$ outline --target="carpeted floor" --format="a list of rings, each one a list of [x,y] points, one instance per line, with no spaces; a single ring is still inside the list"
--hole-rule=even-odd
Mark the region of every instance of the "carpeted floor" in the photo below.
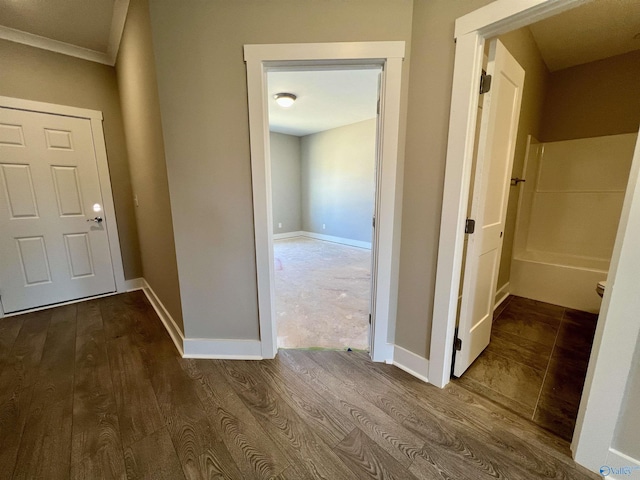
[[[275,285],[278,337],[278,348],[306,348],[315,347],[341,349],[368,349],[368,321],[371,277],[371,250],[301,237],[274,241]]]

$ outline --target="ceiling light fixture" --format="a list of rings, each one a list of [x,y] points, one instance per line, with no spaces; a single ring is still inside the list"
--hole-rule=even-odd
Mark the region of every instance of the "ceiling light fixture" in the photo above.
[[[284,108],[290,108],[297,99],[296,95],[289,93],[279,93],[274,95],[275,100],[278,105]]]

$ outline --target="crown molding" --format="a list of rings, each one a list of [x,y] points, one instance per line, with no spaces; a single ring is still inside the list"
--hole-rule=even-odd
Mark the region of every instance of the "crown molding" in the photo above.
[[[115,0],[108,45],[107,52],[102,52],[81,47],[71,44],[44,37],[8,27],[0,25],[0,39],[4,39],[10,41],[86,60],[111,66],[115,65],[127,15],[130,0]]]

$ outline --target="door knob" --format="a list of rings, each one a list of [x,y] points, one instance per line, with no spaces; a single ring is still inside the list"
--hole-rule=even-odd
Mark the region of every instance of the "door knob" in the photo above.
[[[104,220],[101,217],[97,216],[91,219],[88,219],[85,221],[90,222],[100,223]]]

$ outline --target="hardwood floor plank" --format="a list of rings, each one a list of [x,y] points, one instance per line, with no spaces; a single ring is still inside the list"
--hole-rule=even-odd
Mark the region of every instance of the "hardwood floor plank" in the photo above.
[[[185,359],[180,361],[182,367],[192,381],[197,385],[196,392],[214,429],[223,440],[239,469],[243,478],[268,479],[281,475],[289,465],[287,458],[270,438],[230,386],[224,376],[214,365],[215,361]]]
[[[502,438],[510,439],[522,447],[528,458],[520,459],[519,468],[537,476],[541,470],[562,471],[564,476],[572,469],[566,461],[567,457],[552,449],[547,450],[555,453],[554,458],[548,464],[541,466],[531,463],[530,459],[540,455],[536,448],[531,452],[529,444],[539,436],[551,438],[563,448],[567,448],[567,444],[553,435],[545,435],[530,422],[512,414],[510,418],[515,422],[502,425],[510,428],[494,430],[493,424],[497,416],[510,415],[507,411],[493,404],[485,410],[479,408],[476,415],[470,415],[468,402],[461,402],[458,396],[444,395],[456,387],[450,384],[444,391],[418,381],[404,372],[396,372],[395,378],[388,373],[390,369],[373,364],[365,355],[356,352],[352,353],[337,353],[342,358],[357,364],[371,376],[379,379],[397,392],[389,390],[388,394],[395,405],[405,409],[410,408],[423,412],[437,413],[436,422],[449,422],[460,427],[460,437],[456,440],[469,448],[474,448],[473,438],[466,438],[466,432],[471,431],[484,437],[485,441],[494,445],[495,452],[499,455],[503,452],[505,443]],[[481,458],[488,455],[483,444],[479,444],[474,454]],[[475,399],[466,394],[465,401],[471,400],[471,407],[479,406]],[[339,363],[323,361],[324,365],[339,365]],[[350,368],[351,380],[358,375]],[[413,427],[412,422],[406,421],[402,423],[408,427]],[[376,383],[370,381],[369,385],[375,390]],[[529,437],[526,441],[519,440],[522,436]],[[535,442],[539,448],[545,442]],[[405,392],[404,396],[398,393]],[[415,401],[416,406],[411,408]]]
[[[336,355],[325,356],[323,352],[311,352],[304,352],[312,360],[336,378],[347,385],[361,396],[393,418],[399,423],[405,420],[411,413],[411,406],[397,400],[402,397],[401,391],[395,383],[383,381],[371,382],[371,377],[368,371],[358,364],[353,362],[351,355],[362,355],[358,352],[332,352]],[[387,367],[396,368],[390,365],[381,365],[382,368]],[[385,380],[384,377],[375,377],[379,380]],[[372,362],[367,355],[367,362]]]
[[[157,431],[134,443],[127,447],[124,452],[127,476],[129,480],[143,479],[164,480],[176,480],[185,479],[181,465],[169,435],[165,428],[162,428]]]
[[[17,455],[25,424],[29,418],[29,409],[32,397],[33,386],[27,386],[8,395],[5,395],[3,401],[0,405],[0,471],[10,479],[15,467]]]
[[[438,388],[420,381],[409,374],[392,366],[374,364],[365,354],[355,353],[349,357],[354,363],[358,363],[371,376],[377,378],[392,388],[396,389],[395,399],[399,402],[409,399],[416,402],[426,410],[437,412],[446,417],[455,419],[459,422],[465,423],[470,429],[479,428],[483,429],[494,422],[498,422],[499,427],[512,434],[521,436],[528,442],[559,459],[566,459],[570,454],[568,442],[545,430],[536,427],[529,421],[481,396],[475,394],[453,382],[443,389]]]
[[[288,466],[282,473],[275,477],[273,476],[274,480],[297,480],[304,477],[293,465]]]
[[[5,366],[5,362],[8,357],[22,326],[24,316],[21,315],[17,316],[0,319],[0,374]]]
[[[14,469],[18,451],[25,425],[29,417],[29,410],[31,402],[34,382],[37,377],[39,363],[41,358],[51,317],[51,310],[22,315],[22,326],[5,361],[5,366],[0,373],[0,433],[0,472],[7,472],[10,476]]]
[[[311,428],[306,427],[301,419],[277,394],[267,387],[261,384],[248,389],[238,389],[237,393],[263,427],[267,433],[282,450],[292,464],[297,462],[298,469],[309,478],[350,478],[349,469],[340,461],[338,456],[319,438]]]
[[[71,465],[70,477],[75,479],[90,478],[118,479],[126,477],[118,417],[106,347],[105,337],[100,309],[99,301],[91,301],[78,304],[78,319],[75,360],[76,364],[74,396]]]
[[[180,367],[178,353],[167,334],[157,328],[158,319],[150,304],[144,298],[129,295],[127,299],[136,306],[131,319],[134,332],[131,338],[141,356],[142,362],[149,375],[149,379],[156,397],[160,413],[168,431],[187,478],[238,478],[240,473],[230,453],[207,419],[204,409],[195,391],[193,383]]]
[[[334,448],[335,452],[352,471],[355,478],[368,479],[388,479],[409,480],[415,477],[397,461],[389,455],[374,442],[367,437],[363,432],[358,429],[354,429],[343,441]]]
[[[39,364],[43,350],[52,313],[51,309],[24,315],[23,324],[6,361],[5,366],[0,374],[0,398],[10,397],[13,393],[33,384],[37,377]]]
[[[0,372],[0,477],[31,478],[212,478],[275,479],[355,478],[496,479],[523,480],[546,478],[581,480],[600,478],[571,460],[567,442],[455,382],[441,390],[418,380],[393,366],[372,363],[365,352],[281,351],[276,359],[262,361],[182,360],[159,319],[142,292],[133,292],[19,317],[20,327],[6,327],[9,336],[0,343],[4,360]],[[562,385],[556,384],[552,394],[567,399]]]
[[[143,363],[141,355],[130,337],[125,335],[107,342],[107,348],[121,436],[123,446],[127,446],[153,433],[164,425],[159,410],[154,391]]]
[[[153,386],[161,413],[187,478],[240,478],[240,473],[233,458],[219,436],[210,424],[205,411],[196,393],[192,382],[180,367],[175,356],[161,356],[152,358],[145,358],[145,362],[148,366]]]
[[[25,425],[20,444],[14,472],[14,478],[48,478],[52,479],[68,477],[70,458],[70,445],[72,421],[74,359],[76,324],[76,304],[51,309],[51,318],[38,370],[38,375],[33,391],[28,420]]]
[[[315,433],[331,448],[340,442],[355,428],[355,424],[348,416],[332,406],[324,397],[313,390],[307,388],[305,384],[296,375],[277,360],[266,360],[259,362],[233,362],[231,368],[242,370],[244,376],[253,378],[256,384],[261,379],[277,392],[282,399],[308,424],[313,426]]]
[[[295,360],[282,354],[282,361],[295,368],[294,364],[302,365],[308,374],[302,378],[311,379],[309,385],[334,406],[345,414],[364,432],[374,441],[404,466],[408,467],[417,453],[421,451],[424,441],[376,406],[349,385],[343,384],[343,378],[332,375],[306,355],[296,355]],[[371,389],[376,389],[372,382],[368,382],[367,387]],[[403,421],[409,415],[408,413],[402,417]],[[338,352],[326,352],[332,354]]]
[[[44,404],[36,408],[29,408],[29,419],[24,429],[12,479],[27,479],[44,478],[53,480],[69,478],[72,404],[71,399],[64,399],[52,404]]]

